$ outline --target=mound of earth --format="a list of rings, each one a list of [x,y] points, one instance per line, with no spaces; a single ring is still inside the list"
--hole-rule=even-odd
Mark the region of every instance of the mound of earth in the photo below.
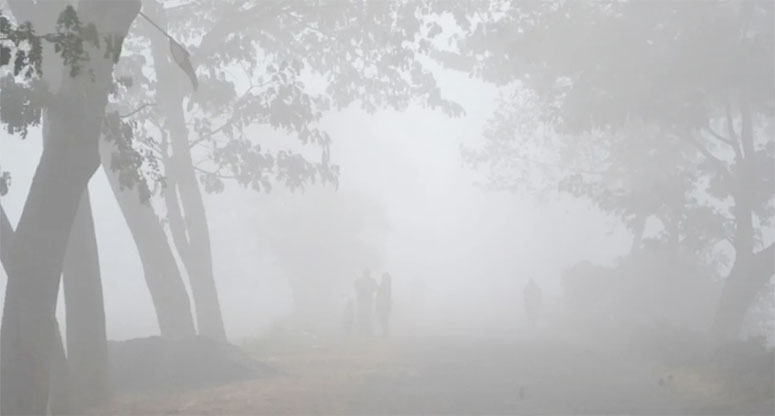
[[[206,337],[196,337],[177,339],[156,336],[128,340],[119,342],[111,341],[108,346],[111,383],[114,391],[139,393],[165,391],[196,387],[200,387],[259,377],[275,373],[271,367],[254,360],[235,346],[227,343],[218,342]]]

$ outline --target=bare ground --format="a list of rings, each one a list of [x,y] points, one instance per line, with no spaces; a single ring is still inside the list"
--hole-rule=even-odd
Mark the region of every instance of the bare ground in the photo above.
[[[183,391],[146,394],[118,394],[108,406],[94,410],[94,414],[216,414],[220,415],[257,414],[329,415],[336,414],[673,414],[773,414],[772,380],[748,380],[746,371],[733,377],[711,365],[662,363],[625,349],[600,348],[561,339],[523,340],[516,338],[479,338],[469,335],[463,336],[416,337],[391,339],[353,339],[285,346],[259,343],[246,348],[255,358],[280,371],[274,375],[216,386]]]

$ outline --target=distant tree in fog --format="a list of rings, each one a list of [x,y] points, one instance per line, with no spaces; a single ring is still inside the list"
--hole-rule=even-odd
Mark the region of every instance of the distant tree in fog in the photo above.
[[[698,253],[707,259],[718,258],[717,247],[726,243],[736,253],[715,315],[714,332],[722,338],[737,335],[747,310],[772,276],[775,259],[772,242],[762,238],[762,231],[773,226],[773,110],[775,103],[773,84],[773,4],[766,1],[710,2],[527,2],[497,2],[468,15],[455,39],[455,49],[435,54],[438,61],[504,87],[502,105],[486,130],[486,145],[469,153],[470,161],[490,171],[495,186],[506,188],[532,183],[536,171],[564,191],[593,201],[603,210],[617,215],[636,235],[636,250],[646,222],[655,219],[662,229],[660,236],[675,249]]]
[[[289,279],[293,297],[295,322],[302,325],[329,326],[339,324],[338,318],[348,298],[354,296],[353,283],[365,267],[377,271],[382,264],[388,230],[388,222],[383,208],[366,195],[352,191],[337,191],[321,188],[308,190],[304,195],[284,195],[275,197],[258,216],[257,235]]]

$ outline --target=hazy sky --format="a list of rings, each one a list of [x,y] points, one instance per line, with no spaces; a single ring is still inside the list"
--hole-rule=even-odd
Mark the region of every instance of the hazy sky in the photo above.
[[[364,192],[385,208],[390,225],[387,245],[384,256],[386,268],[394,275],[396,305],[408,304],[423,291],[423,318],[432,324],[435,316],[445,321],[483,325],[520,312],[521,288],[531,276],[553,293],[560,293],[559,277],[563,269],[581,260],[608,262],[629,248],[630,236],[619,227],[583,203],[553,196],[541,201],[525,194],[489,191],[478,185],[482,177],[462,164],[460,145],[477,145],[483,126],[496,104],[497,90],[459,73],[444,71],[438,73],[444,95],[463,104],[468,115],[453,120],[438,112],[415,108],[403,113],[381,112],[371,116],[355,108],[326,115],[322,123],[333,139],[332,156],[341,167],[340,188]],[[277,196],[229,187],[223,194],[205,196],[212,236],[215,272],[228,334],[233,341],[256,335],[291,308],[290,291],[282,274],[262,247],[261,236],[250,230],[263,201]],[[118,339],[149,335],[158,330],[135,247],[102,171],[98,170],[90,185],[96,223],[105,296],[109,338]],[[0,166],[13,173],[11,192],[2,201],[13,224],[17,221],[40,151],[40,132],[34,132],[24,141],[3,137]],[[396,310],[396,319],[402,319],[401,309]]]

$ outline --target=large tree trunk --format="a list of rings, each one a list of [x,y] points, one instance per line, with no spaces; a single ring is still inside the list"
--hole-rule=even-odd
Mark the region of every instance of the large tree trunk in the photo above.
[[[192,160],[183,109],[184,88],[189,87],[180,80],[185,79],[180,69],[170,62],[168,55],[169,46],[166,38],[157,35],[152,37],[152,53],[159,82],[157,101],[160,107],[166,110],[166,127],[170,134],[173,157],[168,167],[168,177],[172,183],[165,191],[169,193],[168,200],[175,199],[173,206],[168,205],[171,225],[183,223],[182,227],[171,227],[174,240],[182,261],[188,273],[195,307],[199,333],[220,340],[225,340],[225,331],[213,271],[209,232],[206,214],[199,185],[197,181]],[[166,19],[162,11],[154,1],[153,15],[156,21],[162,28],[166,28]],[[177,203],[176,186],[184,209],[175,209]]]
[[[767,284],[775,272],[775,251],[772,244],[765,249],[755,253],[755,238],[753,224],[753,205],[754,195],[760,172],[756,172],[753,138],[752,113],[745,99],[741,99],[741,126],[740,137],[743,154],[736,159],[736,189],[734,193],[734,208],[736,232],[734,241],[735,251],[735,261],[723,287],[712,330],[715,336],[721,340],[733,338],[738,336],[747,313],[755,301],[758,294]]]
[[[2,326],[0,357],[0,394],[3,414],[45,414],[48,397],[50,348],[53,342],[55,308],[63,259],[69,232],[82,194],[97,165],[96,154],[90,155],[87,141],[73,136],[54,139],[44,150],[12,245],[8,246],[10,260],[6,265],[8,279]],[[63,133],[70,129],[60,118],[59,122],[52,121],[52,125],[60,124]]]
[[[113,63],[102,51],[91,49],[91,62],[74,77],[63,77],[61,86],[48,109],[50,127],[44,148],[12,244],[7,248],[10,261],[6,265],[8,279],[0,339],[0,414],[46,414],[49,391],[51,354],[55,331],[55,307],[68,237],[79,203],[90,178],[99,164],[98,146],[101,126],[110,83]],[[101,45],[106,45],[105,34],[121,42],[139,10],[140,1],[119,1],[107,2],[80,0],[78,10],[81,21],[94,23],[101,35]]]
[[[734,338],[739,335],[741,329],[747,313],[756,300],[757,296],[770,280],[775,272],[775,248],[772,244],[765,249],[753,255],[744,255],[740,260],[736,260],[724,285],[714,321],[713,331],[717,338],[722,340]]]
[[[67,352],[70,373],[69,384],[72,405],[79,407],[71,409],[77,411],[106,401],[109,395],[108,384],[108,367],[106,325],[96,237],[88,189],[83,194],[71,231],[63,266],[63,284],[66,310]]]
[[[69,370],[61,335],[58,323],[55,327],[55,331],[52,360],[52,372],[50,380],[49,412],[54,415],[66,414],[70,414]],[[10,259],[8,247],[12,242],[12,238],[14,231],[1,205],[0,206],[0,261],[4,266],[9,263]]]
[[[52,371],[50,381],[50,387],[49,410],[52,415],[70,414],[69,369],[60,331],[58,323],[55,328],[54,342],[52,356]],[[14,231],[1,205],[0,206],[0,261],[4,266],[10,262],[9,251],[3,248],[9,247],[12,242]]]
[[[169,337],[186,337],[195,335],[195,331],[188,294],[185,287],[171,247],[163,228],[150,204],[141,202],[137,193],[129,189],[122,189],[117,173],[109,168],[113,146],[104,141],[101,150],[103,167],[123,215],[132,234],[142,265],[146,282],[150,292],[156,313],[161,335]]]

